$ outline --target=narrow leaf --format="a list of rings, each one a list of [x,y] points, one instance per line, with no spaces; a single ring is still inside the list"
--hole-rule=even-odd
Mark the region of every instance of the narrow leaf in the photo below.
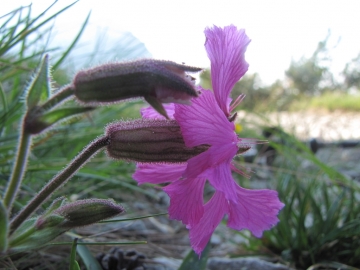
[[[1,19],[3,19],[8,16],[9,18],[0,26],[0,30],[3,30],[9,22],[13,19],[17,12],[18,14],[19,10],[23,8],[24,7],[19,7],[21,8],[16,8],[16,9],[2,16],[1,15]],[[6,32],[4,31],[3,31],[1,32]]]
[[[40,101],[44,101],[49,97],[50,93],[49,76],[48,59],[48,55],[45,55],[40,65],[40,67],[28,90],[27,97],[27,101],[28,111],[36,106],[37,106]]]
[[[20,9],[14,10],[12,16],[10,16],[9,21],[6,22],[1,28],[5,27],[8,22],[11,21],[16,14],[17,13],[19,13],[17,23],[12,27],[5,28],[2,32],[7,33],[2,36],[2,41],[0,45],[0,55],[1,57],[4,53],[5,55],[6,50],[9,46],[9,45],[12,41],[17,29],[21,23],[21,7]]]
[[[76,254],[77,240],[79,239],[75,238],[73,241],[73,242],[71,250],[70,262],[69,269],[72,270],[80,270],[80,268],[76,260]]]
[[[85,29],[87,24],[90,17],[91,12],[90,11],[84,22],[79,32],[73,41],[68,48],[63,54],[58,61],[54,64],[53,69],[54,70],[58,69],[57,68],[63,61],[68,55],[74,47],[80,38],[82,34]]]
[[[10,44],[4,48],[0,48],[0,55],[2,55],[8,50],[13,47],[19,42],[20,42],[24,39],[31,34],[35,32],[42,26],[46,24],[57,16],[62,13],[69,8],[74,5],[77,1],[67,6],[49,17],[37,25],[36,25],[32,28],[30,28],[35,22],[45,15],[45,13],[58,1],[56,1],[50,5],[47,9],[40,14],[34,19],[32,19],[30,23],[21,31],[14,37],[13,36],[11,44]]]
[[[102,270],[102,268],[99,263],[94,257],[89,250],[85,245],[78,245],[77,248],[77,252],[81,258],[85,265],[87,270]]]
[[[210,249],[210,240],[209,242],[202,253],[201,256],[197,255],[193,250],[191,250],[183,261],[179,269],[177,270],[186,270],[190,269],[205,270],[206,268],[207,260],[209,255]]]
[[[8,227],[9,229],[8,222],[8,217],[6,208],[4,205],[3,201],[1,199],[0,204],[0,253],[5,252],[7,248],[8,240],[7,242],[8,232]]]
[[[0,96],[1,102],[3,106],[3,110],[4,112],[2,113],[6,114],[8,110],[8,106],[5,92],[2,86],[1,81],[0,84]]]
[[[84,113],[90,111],[94,109],[94,107],[71,107],[69,108],[64,108],[51,111],[46,113],[41,116],[40,116],[38,120],[42,123],[44,123],[48,126],[50,126],[59,121],[77,114]]]
[[[73,116],[77,114],[84,113],[94,109],[94,107],[73,107],[71,108],[65,108],[47,112],[39,116],[31,117],[28,118],[25,123],[25,127],[26,131],[30,134],[38,134],[42,132],[46,129],[53,125],[57,122],[66,118]]]

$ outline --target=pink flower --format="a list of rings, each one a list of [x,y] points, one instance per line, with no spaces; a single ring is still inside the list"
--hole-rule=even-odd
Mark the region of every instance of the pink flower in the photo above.
[[[257,237],[261,237],[264,230],[268,230],[278,222],[277,215],[284,205],[280,202],[276,191],[270,190],[250,190],[242,188],[235,182],[231,174],[232,170],[241,173],[232,162],[234,156],[245,151],[254,140],[238,138],[235,132],[234,120],[237,114],[231,116],[231,111],[240,103],[244,96],[240,96],[230,107],[231,100],[229,96],[234,84],[244,75],[249,67],[243,56],[250,41],[243,29],[238,30],[234,25],[223,28],[215,27],[205,30],[206,39],[205,46],[211,65],[211,75],[213,91],[200,89],[201,95],[197,98],[193,98],[191,106],[181,105],[167,105],[168,115],[173,116],[180,126],[186,146],[191,147],[205,144],[211,146],[208,150],[190,159],[186,163],[176,164],[138,164],[134,177],[140,184],[147,182],[155,184],[166,183],[171,183],[162,189],[170,196],[169,218],[180,220],[186,225],[190,232],[190,243],[196,253],[201,254],[212,234],[225,215],[229,216],[227,226],[236,230],[248,229]],[[204,204],[203,191],[206,180],[214,187],[215,193],[209,201]],[[143,118],[162,118],[151,109],[142,110]]]

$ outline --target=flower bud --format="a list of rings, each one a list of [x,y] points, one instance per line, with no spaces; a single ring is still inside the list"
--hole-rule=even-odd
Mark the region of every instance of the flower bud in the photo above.
[[[53,214],[64,217],[65,219],[62,223],[57,226],[68,229],[76,227],[89,225],[115,216],[125,211],[123,207],[114,203],[112,200],[98,199],[87,199],[85,200],[81,200],[71,203],[69,203],[59,208],[53,212]]]
[[[138,120],[125,122],[121,122],[109,125],[106,130],[106,134],[109,139],[109,144],[107,147],[107,151],[110,156],[116,159],[122,159],[148,163],[156,163],[158,162],[173,163],[185,162],[189,159],[207,150],[210,146],[206,145],[202,145],[191,148],[185,146],[180,127],[175,120],[151,120],[145,119],[143,120]]]
[[[65,220],[65,218],[59,215],[52,215],[54,214],[47,216],[40,216],[37,220],[35,224],[36,228],[39,230],[41,230],[45,228],[49,228],[54,227],[64,222]]]
[[[81,200],[63,205],[63,199],[61,198],[54,202],[42,216],[35,218],[28,219],[11,235],[9,245],[11,250],[20,251],[38,248],[45,245],[58,236],[72,228],[89,225],[115,216],[125,211],[122,206],[115,204],[112,200],[98,199]],[[54,209],[57,206],[61,207]]]
[[[136,60],[138,61],[106,64],[77,73],[74,79],[73,84],[75,91],[75,95],[81,102],[99,104],[114,102],[131,98],[142,97],[160,113],[166,116],[166,112],[162,107],[161,102],[189,103],[190,99],[198,95],[191,77],[184,72],[197,72],[201,70],[200,68],[182,65],[169,61],[164,61],[149,59]]]

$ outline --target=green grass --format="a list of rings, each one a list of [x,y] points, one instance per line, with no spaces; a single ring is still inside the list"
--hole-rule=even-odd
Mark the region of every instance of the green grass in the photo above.
[[[327,90],[328,91],[316,96],[296,94],[297,92],[290,88],[286,88],[280,80],[275,83],[270,87],[258,88],[254,89],[254,84],[256,85],[257,74],[251,74],[243,76],[240,81],[236,83],[231,94],[233,99],[236,99],[240,94],[244,94],[247,96],[238,107],[239,110],[244,110],[266,114],[267,112],[282,111],[316,110],[356,112],[360,112],[360,90],[351,94],[344,91]],[[200,77],[200,83],[203,88],[208,89],[212,89],[209,70],[205,70]]]
[[[51,92],[56,92],[59,88],[73,80],[70,76],[73,72],[63,68],[63,64],[73,50],[86,27],[89,17],[84,18],[84,24],[77,26],[79,31],[67,48],[49,48],[47,43],[55,18],[65,13],[73,4],[56,11],[57,6],[51,5],[45,12],[34,16],[30,6],[19,8],[1,17],[0,22],[0,149],[0,193],[4,194],[16,155],[16,151],[23,114],[26,109],[26,90],[45,54],[51,54],[52,63],[52,84],[57,86]],[[145,104],[140,101],[124,103],[103,107],[74,117],[56,125],[40,135],[33,136],[31,149],[24,178],[12,210],[13,214],[17,212],[55,175],[90,142],[103,134],[105,126],[110,122],[139,117],[139,108]],[[95,197],[100,198],[113,198],[119,202],[124,202],[130,194],[143,193],[147,194],[146,190],[139,188],[131,176],[134,171],[134,165],[109,159],[104,153],[99,153],[90,163],[77,173],[68,183],[52,196],[53,199],[62,195],[79,199]],[[147,52],[139,41],[129,36],[125,36],[123,41],[118,42],[118,48],[122,48],[115,58],[118,61],[124,58],[147,56]],[[75,102],[71,100],[61,106],[81,107]],[[50,204],[50,200],[39,209],[38,213]],[[6,264],[1,256],[0,265]],[[33,253],[33,258],[38,254]]]
[[[293,102],[290,107],[291,110],[307,109],[316,110],[336,111],[353,112],[360,112],[360,94],[352,94],[336,92],[328,92],[319,96],[306,98],[302,98]]]
[[[0,191],[3,192],[11,169],[17,144],[19,127],[24,109],[24,92],[43,55],[49,53],[58,57],[51,57],[52,61],[53,84],[59,87],[70,82],[72,78],[66,70],[62,68],[62,64],[76,46],[87,24],[89,17],[84,18],[84,23],[78,27],[79,31],[67,48],[63,49],[46,47],[46,42],[54,19],[73,5],[70,5],[57,11],[50,13],[56,7],[52,6],[47,10],[34,18],[31,12],[31,7],[25,7],[15,10],[4,16],[0,31],[0,120]],[[20,194],[16,203],[14,213],[55,174],[61,169],[87,144],[104,133],[104,127],[110,122],[139,117],[139,109],[144,103],[138,100],[137,102],[125,103],[99,108],[93,112],[86,113],[75,118],[71,118],[40,135],[34,136],[32,150],[28,163],[28,167]],[[133,182],[131,176],[133,167],[121,162],[115,162],[107,159],[104,155],[100,155],[92,161],[90,165],[99,175],[99,168],[106,168],[100,176],[119,182],[120,187],[124,181]],[[118,47],[123,47],[127,54],[115,56],[117,61],[130,55],[135,57],[146,56],[147,52],[139,48],[139,41],[126,37],[123,43],[118,43]],[[80,184],[74,183],[71,188],[66,186],[64,191],[71,190],[68,194],[82,193],[82,196],[101,195],[94,187],[89,194],[84,194],[83,189]],[[86,181],[95,185],[103,180],[94,173],[92,177],[79,175],[75,177],[78,182]],[[102,185],[101,191],[105,189],[111,190],[114,186],[114,182],[109,181],[107,185]],[[79,106],[75,101],[69,101],[66,106]],[[104,193],[101,197],[107,197]]]
[[[295,138],[279,130],[276,136],[279,140],[278,144],[270,141],[270,145],[276,149],[277,155],[270,174],[268,171],[269,181],[278,192],[280,199],[285,205],[279,215],[280,222],[269,231],[266,231],[260,240],[253,237],[248,238],[249,243],[245,248],[251,250],[257,254],[265,254],[277,258],[281,262],[297,269],[308,269],[317,265],[331,267],[325,269],[351,269],[351,267],[360,267],[360,186],[357,182],[347,179],[333,167],[322,162],[302,143]]]
[[[319,108],[325,108],[330,111],[338,110],[349,111],[355,111],[360,112],[360,95],[355,95],[336,93],[328,93],[320,97],[313,98],[311,101],[311,106],[313,106]]]

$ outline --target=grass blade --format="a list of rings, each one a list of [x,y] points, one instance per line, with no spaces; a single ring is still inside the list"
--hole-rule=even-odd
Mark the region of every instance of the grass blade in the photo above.
[[[70,264],[69,269],[72,270],[80,270],[80,268],[76,260],[76,254],[77,240],[79,239],[75,238],[73,241],[72,250],[71,248]]]
[[[68,55],[74,47],[80,38],[87,25],[88,22],[91,14],[91,11],[90,11],[83,24],[79,32],[73,41],[68,48],[63,54],[60,58],[53,66],[53,70],[56,70],[58,67]]]
[[[177,270],[187,270],[191,269],[204,270],[206,269],[207,260],[209,255],[210,249],[210,240],[209,242],[205,248],[200,256],[197,254],[192,250],[190,251],[183,261],[179,269]]]
[[[15,36],[8,45],[4,48],[0,49],[0,55],[2,55],[6,52],[31,34],[39,30],[42,26],[46,24],[57,16],[74,5],[77,1],[67,6],[49,17],[37,25],[30,29],[29,28],[47,12],[56,2],[56,0],[54,3],[43,12],[34,19],[28,23],[26,27]]]
[[[76,249],[78,253],[85,265],[87,270],[102,270],[102,268],[99,263],[94,257],[86,246],[87,245],[78,245]]]

